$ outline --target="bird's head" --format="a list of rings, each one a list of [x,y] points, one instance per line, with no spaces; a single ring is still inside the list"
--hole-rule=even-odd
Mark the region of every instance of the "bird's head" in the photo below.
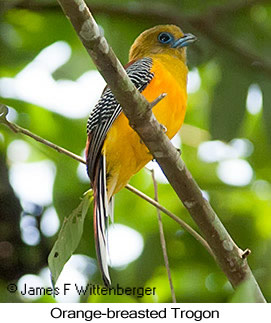
[[[157,54],[168,54],[177,57],[185,62],[186,60],[186,47],[190,44],[196,41],[196,37],[191,34],[184,34],[181,29],[177,26],[173,25],[159,25],[147,30],[140,34],[133,44],[130,50],[129,57],[130,61],[139,59],[145,57],[151,56]]]

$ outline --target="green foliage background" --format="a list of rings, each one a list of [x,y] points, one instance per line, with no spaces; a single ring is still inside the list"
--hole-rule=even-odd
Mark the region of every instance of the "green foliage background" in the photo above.
[[[264,66],[260,69],[256,59],[252,65],[242,56],[244,51],[254,53],[267,61],[270,68],[271,32],[271,7],[269,1],[254,1],[255,5],[223,15],[216,8],[235,7],[236,1],[194,1],[160,0],[155,2],[148,0],[126,1],[105,0],[101,1],[88,1],[97,21],[103,28],[107,39],[123,64],[127,62],[128,50],[136,36],[146,28],[165,22],[163,15],[169,10],[177,16],[199,16],[203,18],[212,11],[209,22],[216,33],[222,37],[215,41],[212,36],[196,25],[191,25],[185,20],[182,26],[185,32],[193,32],[200,39],[189,51],[189,69],[197,68],[201,78],[201,88],[196,92],[189,95],[186,125],[181,131],[182,143],[182,157],[201,188],[209,194],[211,204],[234,239],[241,248],[250,248],[249,263],[267,300],[271,300],[271,133],[271,103],[270,70]],[[24,1],[20,8],[20,1],[0,1],[0,77],[13,77],[35,58],[42,49],[59,40],[66,41],[72,48],[72,58],[54,73],[55,79],[68,79],[75,80],[86,71],[95,68],[68,21],[54,0]],[[81,301],[98,302],[170,302],[171,298],[160,245],[156,212],[153,207],[123,188],[116,198],[115,221],[133,228],[142,234],[144,241],[144,250],[141,256],[122,270],[111,270],[113,282],[125,286],[156,286],[158,297],[134,298],[130,296],[116,297],[92,296]],[[163,216],[163,221],[175,290],[178,302],[217,302],[246,301],[247,290],[234,298],[234,292],[224,275],[200,244],[167,216]],[[0,100],[18,112],[16,123],[43,137],[80,155],[84,148],[86,136],[86,119],[73,119],[64,117],[31,103],[2,97],[0,92]],[[77,177],[77,162],[29,139],[17,136],[1,125],[0,155],[5,158],[7,148],[12,141],[19,138],[28,142],[32,148],[29,162],[50,159],[57,165],[53,196],[53,204],[62,222],[79,203],[80,197],[89,187]],[[198,146],[202,141],[219,139],[228,142],[235,138],[244,138],[250,141],[255,149],[246,159],[255,171],[250,185],[239,187],[224,184],[216,174],[218,163],[206,163],[198,158]],[[17,281],[21,275],[29,273],[38,274],[39,270],[46,266],[46,258],[55,240],[56,236],[50,238],[43,237],[41,245],[30,247],[19,241],[16,245],[22,252],[6,266],[14,267],[16,262],[20,262],[22,271],[14,272],[13,278],[8,279],[0,274],[0,301],[5,302],[19,302],[24,301],[16,294],[10,295],[6,290],[7,283]],[[168,184],[159,184],[159,202],[194,227],[196,227]],[[260,113],[251,116],[246,109],[247,88],[252,84],[259,84],[263,94],[263,108]],[[86,218],[83,237],[76,252],[95,258],[91,215]],[[143,170],[131,179],[131,184],[153,197],[153,187],[150,174]],[[111,8],[135,9],[145,6],[146,14],[137,17],[128,13],[124,16]],[[19,222],[12,219],[7,231],[18,230]],[[98,271],[90,279],[90,283],[101,283]],[[161,11],[161,20],[151,16],[152,10]],[[239,52],[224,42],[224,37],[239,48]],[[50,297],[41,297],[38,302],[55,301]],[[0,241],[4,241],[4,230],[2,225]],[[0,196],[6,188],[0,182]],[[96,5],[100,8],[95,11]]]

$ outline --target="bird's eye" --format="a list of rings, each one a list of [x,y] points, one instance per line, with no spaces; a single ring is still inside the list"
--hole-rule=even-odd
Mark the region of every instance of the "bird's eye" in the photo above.
[[[163,32],[159,34],[158,37],[159,42],[163,44],[167,44],[171,42],[174,38],[173,35],[167,32]]]

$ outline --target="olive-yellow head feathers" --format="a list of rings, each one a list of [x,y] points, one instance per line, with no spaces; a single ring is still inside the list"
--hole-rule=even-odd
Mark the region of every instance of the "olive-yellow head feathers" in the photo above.
[[[130,49],[129,58],[130,61],[136,60],[145,57],[150,57],[157,54],[166,54],[174,56],[179,58],[185,62],[186,60],[186,47],[191,43],[196,42],[196,37],[191,34],[184,34],[181,29],[177,26],[173,25],[158,25],[141,33],[135,41]]]

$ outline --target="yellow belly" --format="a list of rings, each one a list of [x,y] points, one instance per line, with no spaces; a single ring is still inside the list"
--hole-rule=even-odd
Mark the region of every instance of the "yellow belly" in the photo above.
[[[117,118],[110,129],[105,140],[102,153],[106,156],[107,181],[108,195],[109,198],[120,190],[128,183],[129,179],[149,162],[153,158],[145,145],[141,141],[136,132],[129,126],[129,121],[122,112]],[[179,130],[183,122],[185,114],[187,97],[185,85],[182,78],[179,83],[165,68],[162,64],[153,64],[152,70],[155,74],[155,76],[142,93],[149,102],[157,98],[163,92],[168,95],[153,108],[153,112],[158,121],[165,126],[167,130],[166,134],[171,139]]]

